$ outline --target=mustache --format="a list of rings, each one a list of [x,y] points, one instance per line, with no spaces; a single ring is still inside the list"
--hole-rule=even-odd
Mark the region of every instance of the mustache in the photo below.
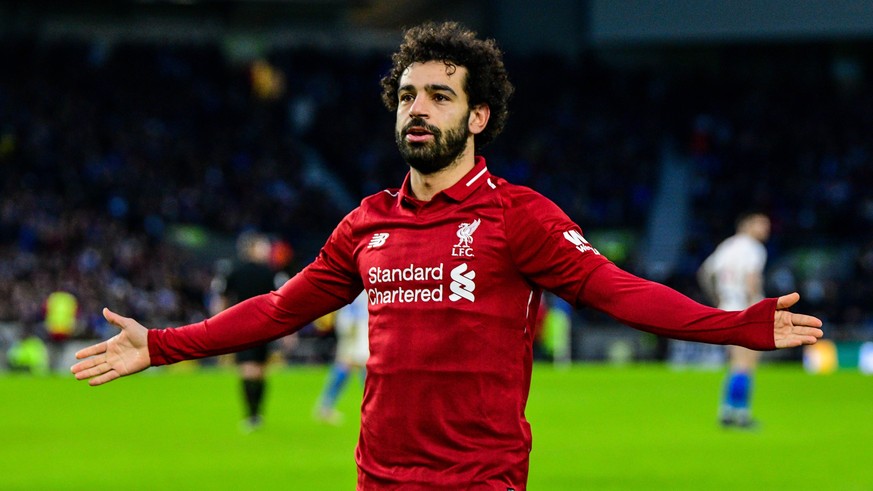
[[[402,130],[402,134],[407,134],[412,127],[419,127],[424,128],[435,136],[441,135],[441,130],[437,127],[429,124],[422,118],[412,118],[410,122],[405,125]]]

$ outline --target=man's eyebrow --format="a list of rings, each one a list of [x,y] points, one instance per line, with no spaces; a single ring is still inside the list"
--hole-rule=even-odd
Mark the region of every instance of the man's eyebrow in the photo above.
[[[425,86],[425,91],[430,92],[444,91],[449,93],[453,95],[458,95],[450,86],[442,84],[429,84]],[[398,88],[398,92],[415,92],[415,88],[412,84],[408,84],[402,86]]]
[[[430,84],[425,86],[425,89],[429,92],[443,91],[451,93],[453,95],[457,95],[456,93],[450,86],[441,84]]]

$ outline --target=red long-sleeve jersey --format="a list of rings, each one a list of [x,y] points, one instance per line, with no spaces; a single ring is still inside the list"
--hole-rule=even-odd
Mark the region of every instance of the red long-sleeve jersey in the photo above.
[[[621,271],[585,240],[581,230],[558,207],[538,193],[491,175],[480,156],[471,173],[426,203],[410,196],[408,178],[401,188],[369,196],[337,226],[316,260],[277,291],[242,303],[206,321],[179,328],[148,331],[149,351],[153,365],[234,351],[291,333],[306,323],[353,300],[363,288],[369,300],[370,350],[362,409],[362,421],[356,457],[359,470],[358,489],[475,489],[524,490],[527,480],[531,433],[524,414],[531,380],[533,331],[541,291],[550,290],[577,307],[590,306],[636,328],[676,338],[723,344],[739,344],[758,349],[774,349],[773,326],[775,299],[768,299],[742,312],[727,312],[703,306],[673,290]]]

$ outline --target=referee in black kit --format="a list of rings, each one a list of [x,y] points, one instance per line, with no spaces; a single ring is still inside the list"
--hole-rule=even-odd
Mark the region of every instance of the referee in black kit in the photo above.
[[[213,306],[214,314],[246,299],[272,291],[278,287],[277,282],[288,278],[270,267],[271,241],[267,236],[256,232],[247,231],[240,234],[237,240],[238,260],[224,277],[220,272],[213,284],[213,289],[217,297],[217,305]],[[258,429],[262,423],[261,407],[265,391],[265,370],[268,354],[268,343],[235,353],[236,361],[239,367],[246,410],[246,417],[242,423],[242,430],[247,433]]]

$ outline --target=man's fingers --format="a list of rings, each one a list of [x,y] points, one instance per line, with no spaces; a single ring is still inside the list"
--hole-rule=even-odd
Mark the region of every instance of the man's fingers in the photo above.
[[[110,370],[102,375],[89,380],[89,386],[98,386],[116,379],[120,376],[115,370]]]
[[[790,322],[796,326],[808,326],[818,328],[822,327],[823,323],[821,320],[813,316],[802,314],[791,314]]]
[[[88,358],[89,357],[100,354],[105,353],[107,348],[107,342],[104,341],[88,347],[84,348],[76,353],[75,356],[78,359]]]
[[[820,329],[812,327],[800,327],[795,329],[795,334],[799,336],[811,338],[812,342],[823,337],[823,331]],[[803,343],[806,344],[811,344],[809,343]]]
[[[777,348],[790,348],[797,347],[803,345],[809,345],[816,344],[819,338],[815,336],[808,336],[796,335],[783,339],[779,340],[775,343]]]
[[[777,348],[790,348],[805,345],[815,344],[824,334],[821,328],[823,324],[821,320],[813,316],[804,314],[796,314],[782,309],[776,311],[776,322],[775,343]],[[784,299],[784,304],[793,304],[799,299],[799,295],[796,293],[780,297],[777,308]]]
[[[102,314],[109,323],[121,329],[120,333],[110,339],[83,349],[76,353],[77,359],[83,360],[71,367],[71,371],[77,380],[88,380],[91,386],[101,385],[123,376],[140,371],[148,367],[149,361],[147,350],[144,346],[145,328],[133,319],[121,316],[104,307]]]
[[[813,327],[798,326],[794,326],[791,331],[789,338],[794,338],[801,339],[801,344],[813,344],[823,337],[823,332],[821,329]]]
[[[110,371],[110,367],[107,363],[103,362],[94,366],[80,370],[74,373],[77,380],[82,380],[98,376]]]
[[[809,345],[816,344],[821,337],[821,330],[813,328],[804,328],[801,332],[795,331],[790,335],[782,337],[776,340],[775,344],[777,348],[791,348],[803,345]],[[807,333],[809,332],[814,332],[811,334]],[[813,331],[818,331],[817,333]]]
[[[789,308],[798,302],[800,298],[800,296],[796,291],[787,295],[782,296],[777,299],[776,309],[781,310]]]
[[[796,325],[795,328],[798,333],[802,335],[809,335],[819,337],[823,336],[823,331],[821,328],[814,325]]]
[[[75,374],[91,368],[102,362],[95,358],[89,358],[76,364],[71,367],[71,372]]]
[[[125,318],[119,315],[104,307],[102,312],[105,319],[110,323],[114,325],[120,329],[124,328],[123,322]]]
[[[83,359],[106,353],[108,346],[108,341],[104,341],[99,343],[89,346],[78,351],[75,355],[76,359]],[[112,312],[107,308],[103,308],[103,314],[107,321],[120,328],[123,328],[121,321],[124,318]],[[71,367],[71,371],[75,373],[94,366],[88,363],[94,363],[94,360],[86,360]]]
[[[806,327],[819,329],[823,326],[823,322],[816,317],[810,315],[793,313],[786,311],[777,311],[775,317],[778,327],[779,325],[793,327]]]
[[[89,358],[74,365],[71,369],[77,380],[84,380],[89,379],[89,385],[94,386],[101,385],[120,377],[120,375],[107,360],[105,356],[96,356],[98,357]]]

